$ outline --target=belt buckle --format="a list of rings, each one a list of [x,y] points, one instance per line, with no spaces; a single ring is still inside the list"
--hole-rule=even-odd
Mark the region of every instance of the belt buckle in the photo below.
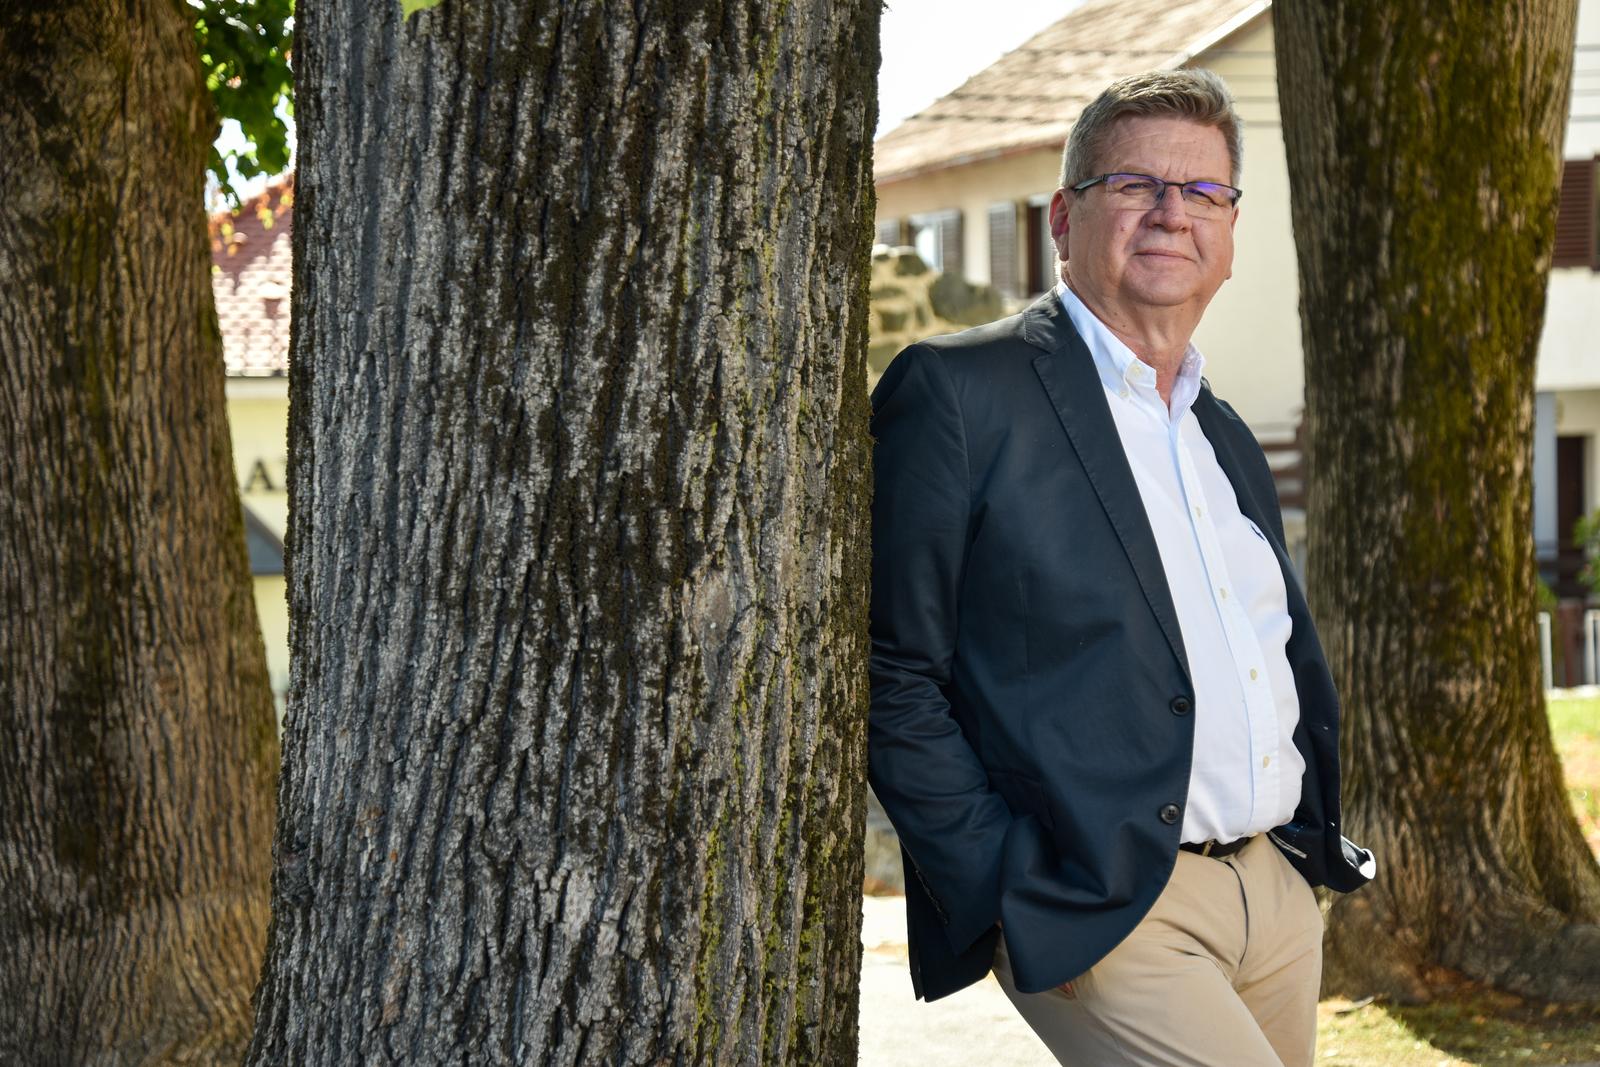
[[[1213,849],[1217,843],[1215,839],[1209,839],[1202,847],[1199,854],[1203,857],[1209,857]]]

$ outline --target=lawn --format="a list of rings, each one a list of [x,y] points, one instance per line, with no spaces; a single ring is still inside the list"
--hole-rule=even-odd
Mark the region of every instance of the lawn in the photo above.
[[[1562,759],[1570,798],[1591,847],[1600,855],[1600,697],[1583,699],[1552,700],[1549,707],[1550,722],[1556,745]]]
[[[1476,992],[1413,1008],[1370,1004],[1358,1007],[1342,999],[1324,999],[1319,1008],[1318,1064],[1327,1067],[1466,1067],[1470,1065],[1543,1065],[1600,1063],[1600,1010],[1533,1004],[1502,994]]]
[[[1504,1064],[1543,1065],[1600,1063],[1600,1009],[1543,1005],[1492,992],[1466,991],[1425,1006],[1407,1007],[1329,999],[1321,1003],[1317,1060],[1320,1067],[1461,1067]],[[1551,700],[1549,711],[1553,735],[1563,762],[1569,796],[1588,840],[1600,856],[1600,698]]]

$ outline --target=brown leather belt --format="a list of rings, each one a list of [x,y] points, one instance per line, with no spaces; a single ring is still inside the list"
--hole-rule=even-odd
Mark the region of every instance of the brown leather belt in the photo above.
[[[1219,860],[1238,853],[1254,839],[1253,835],[1239,838],[1229,842],[1222,843],[1212,840],[1201,843],[1181,842],[1179,849]]]

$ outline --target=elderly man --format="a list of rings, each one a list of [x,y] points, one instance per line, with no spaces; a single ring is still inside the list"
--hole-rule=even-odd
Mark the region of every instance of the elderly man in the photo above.
[[[912,977],[918,995],[934,1000],[994,972],[1020,1012],[1062,1063],[1261,1067],[1312,1063],[1323,923],[1312,886],[1351,891],[1371,877],[1372,857],[1340,836],[1337,697],[1304,599],[1290,569],[1273,481],[1255,437],[1200,376],[1205,360],[1189,340],[1207,305],[1231,270],[1241,154],[1240,123],[1223,82],[1209,71],[1145,73],[1113,84],[1083,112],[1071,133],[1050,215],[1064,283],[1016,318],[909,347],[892,364],[874,392],[875,481],[870,780],[904,845]]]

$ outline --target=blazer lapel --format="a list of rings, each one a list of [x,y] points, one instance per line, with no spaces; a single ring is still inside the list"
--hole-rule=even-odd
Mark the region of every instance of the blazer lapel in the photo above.
[[[1056,294],[1051,291],[1025,311],[1022,320],[1023,339],[1043,352],[1034,359],[1033,366],[1078,458],[1133,567],[1143,593],[1186,677],[1192,680],[1173,601],[1154,535],[1092,359]]]
[[[1253,490],[1235,446],[1239,433],[1251,433],[1242,422],[1222,409],[1209,389],[1204,387],[1195,401],[1192,410],[1234,492],[1241,512],[1261,530],[1274,550],[1285,581],[1291,618],[1309,618],[1309,613],[1300,584],[1286,550],[1277,533],[1277,526],[1268,520],[1268,510]]]

